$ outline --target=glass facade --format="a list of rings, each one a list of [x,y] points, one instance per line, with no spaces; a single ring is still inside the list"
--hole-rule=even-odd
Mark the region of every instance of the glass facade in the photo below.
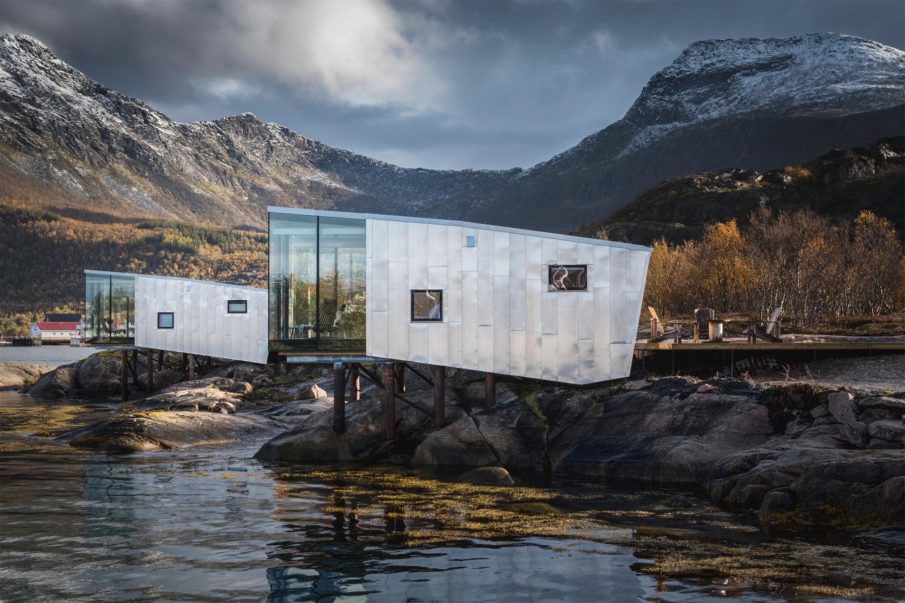
[[[132,343],[134,339],[135,315],[135,278],[128,275],[105,273],[86,273],[85,340],[101,343]]]
[[[316,351],[361,352],[365,351],[365,296],[366,270],[365,219],[271,213],[269,217],[269,334],[271,349],[279,351],[305,350]]]

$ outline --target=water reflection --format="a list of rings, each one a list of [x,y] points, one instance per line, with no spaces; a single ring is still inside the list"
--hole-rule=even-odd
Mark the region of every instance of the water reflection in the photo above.
[[[592,483],[563,481],[551,487],[483,488],[459,484],[443,475],[386,468],[264,466],[250,459],[258,442],[229,449],[203,448],[115,457],[83,453],[35,436],[41,414],[57,411],[8,398],[0,401],[0,598],[4,603],[43,600],[78,601],[173,600],[186,601],[554,601],[704,601],[733,597],[758,601],[825,598],[894,600],[903,594],[900,551],[848,542],[767,538],[742,517],[725,513],[692,494],[607,488]],[[81,421],[78,410],[68,409],[69,420]],[[15,406],[16,421],[4,420]]]

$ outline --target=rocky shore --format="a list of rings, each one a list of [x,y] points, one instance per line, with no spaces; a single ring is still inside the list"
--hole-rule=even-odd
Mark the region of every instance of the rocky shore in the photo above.
[[[270,438],[255,455],[260,460],[296,463],[384,463],[479,468],[463,475],[463,482],[506,485],[519,475],[581,474],[629,484],[676,485],[705,490],[712,500],[727,508],[753,512],[764,526],[776,529],[905,525],[905,391],[865,394],[798,384],[760,386],[745,380],[717,379],[706,381],[677,377],[609,383],[595,388],[560,387],[519,382],[498,385],[497,404],[483,408],[483,383],[478,374],[456,371],[448,381],[446,426],[433,427],[431,386],[411,378],[406,403],[396,402],[397,440],[388,443],[384,438],[382,392],[373,386],[365,387],[361,401],[347,403],[347,432],[339,437],[332,430],[332,379],[321,369],[223,365],[196,381],[175,383],[147,397],[123,404],[118,415],[60,437],[73,445],[114,453],[234,441],[245,437]],[[116,357],[93,357],[42,376],[29,392],[35,395],[73,395],[91,388],[110,391],[110,375],[119,375]]]

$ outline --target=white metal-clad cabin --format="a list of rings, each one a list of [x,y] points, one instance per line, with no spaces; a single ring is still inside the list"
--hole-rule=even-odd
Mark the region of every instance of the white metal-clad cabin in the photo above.
[[[96,342],[133,343],[136,347],[262,363],[266,363],[268,356],[267,323],[267,293],[265,289],[191,279],[86,270],[86,338]]]
[[[629,244],[461,222],[354,213],[270,207],[268,290],[189,279],[86,270],[86,338],[93,341],[131,343],[138,347],[262,363],[275,356],[291,362],[393,360],[578,384],[628,376],[651,249]]]
[[[648,247],[585,238],[452,221],[302,209],[269,207],[270,348],[290,360],[320,354],[361,354],[374,358],[414,362],[568,383],[583,384],[628,376],[650,254]]]

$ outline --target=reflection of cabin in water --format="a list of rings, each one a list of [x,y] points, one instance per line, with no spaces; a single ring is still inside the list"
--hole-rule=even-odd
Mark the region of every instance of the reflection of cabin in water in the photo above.
[[[134,343],[138,347],[253,361],[322,362],[363,362],[383,360],[420,363],[571,383],[587,383],[627,376],[630,367],[650,250],[640,246],[555,234],[442,220],[285,208],[269,208],[269,279],[268,290],[176,278],[86,271],[86,337],[99,341]]]

